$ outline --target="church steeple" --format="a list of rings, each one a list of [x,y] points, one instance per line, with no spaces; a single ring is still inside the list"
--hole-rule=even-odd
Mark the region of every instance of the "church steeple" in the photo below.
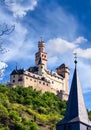
[[[74,64],[75,62],[75,68],[73,76],[73,78],[70,91],[69,97],[67,105],[66,112],[64,119],[62,121],[58,122],[57,126],[57,130],[68,130],[70,128],[72,130],[88,130],[89,127],[89,130],[91,130],[91,123],[88,118],[87,110],[86,109],[84,100],[81,87],[77,71],[77,55],[75,55],[75,59]]]

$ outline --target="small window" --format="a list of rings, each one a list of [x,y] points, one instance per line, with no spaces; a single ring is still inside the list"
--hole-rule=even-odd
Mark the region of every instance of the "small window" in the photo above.
[[[43,84],[44,85],[45,85],[44,81]]]
[[[32,79],[29,80],[32,81]]]
[[[15,80],[13,80],[13,83],[15,83]]]
[[[15,75],[12,77],[15,78]]]
[[[54,84],[53,80],[52,83],[53,84]]]
[[[48,87],[48,84],[47,85]]]
[[[25,78],[28,79],[28,77]]]
[[[40,84],[42,83],[40,82],[39,82]]]
[[[36,80],[33,81],[36,82]]]

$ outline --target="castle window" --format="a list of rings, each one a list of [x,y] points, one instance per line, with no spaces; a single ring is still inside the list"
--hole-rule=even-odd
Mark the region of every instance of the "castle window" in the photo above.
[[[42,83],[40,82],[39,82],[40,84]]]
[[[15,75],[12,77],[15,78]]]
[[[46,59],[46,54],[45,57]]]
[[[33,81],[36,82],[36,80]]]
[[[42,56],[43,58],[43,53]]]
[[[47,85],[48,87],[48,84]]]
[[[29,80],[32,81],[32,79]]]
[[[27,74],[30,75],[30,73]]]
[[[52,83],[53,84],[54,84],[53,80]]]
[[[15,80],[13,80],[13,83],[15,83]]]
[[[45,85],[44,81],[43,84],[44,85]]]
[[[28,77],[25,78],[28,79]]]

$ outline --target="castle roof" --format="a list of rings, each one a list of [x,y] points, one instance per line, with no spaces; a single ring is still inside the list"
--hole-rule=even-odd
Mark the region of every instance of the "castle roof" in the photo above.
[[[11,75],[20,74],[18,75],[23,74],[24,74],[24,69],[16,69],[12,71],[11,74]]]
[[[33,73],[38,72],[38,67],[34,66],[35,67],[30,67],[26,70]]]
[[[64,63],[62,64],[55,69],[64,68],[68,68]]]
[[[80,83],[77,71],[77,68],[75,67],[73,78],[71,86],[71,88],[68,101],[67,106],[66,112],[65,116],[63,120],[57,123],[59,124],[56,125],[64,124],[72,122],[80,122],[84,123],[88,125],[91,125],[91,123],[88,118],[87,109],[86,111],[85,103],[84,101],[82,92]]]

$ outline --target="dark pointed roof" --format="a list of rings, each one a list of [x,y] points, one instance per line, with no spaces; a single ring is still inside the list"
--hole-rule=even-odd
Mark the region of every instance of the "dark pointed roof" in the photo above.
[[[38,63],[38,65],[43,65],[41,57],[40,56]]]
[[[79,78],[77,73],[77,69],[75,65],[75,68],[73,78],[70,92],[68,101],[67,106],[66,113],[64,119],[57,124],[61,124],[73,122],[78,122],[76,121],[82,122],[86,124],[91,125],[91,123],[88,118],[87,109],[86,111],[85,103],[84,101],[82,92],[80,83]]]
[[[20,74],[24,74],[24,69],[16,69],[12,71],[11,74],[12,75]]]
[[[35,67],[30,67],[26,70],[33,73],[38,72],[38,67],[34,66]]]

